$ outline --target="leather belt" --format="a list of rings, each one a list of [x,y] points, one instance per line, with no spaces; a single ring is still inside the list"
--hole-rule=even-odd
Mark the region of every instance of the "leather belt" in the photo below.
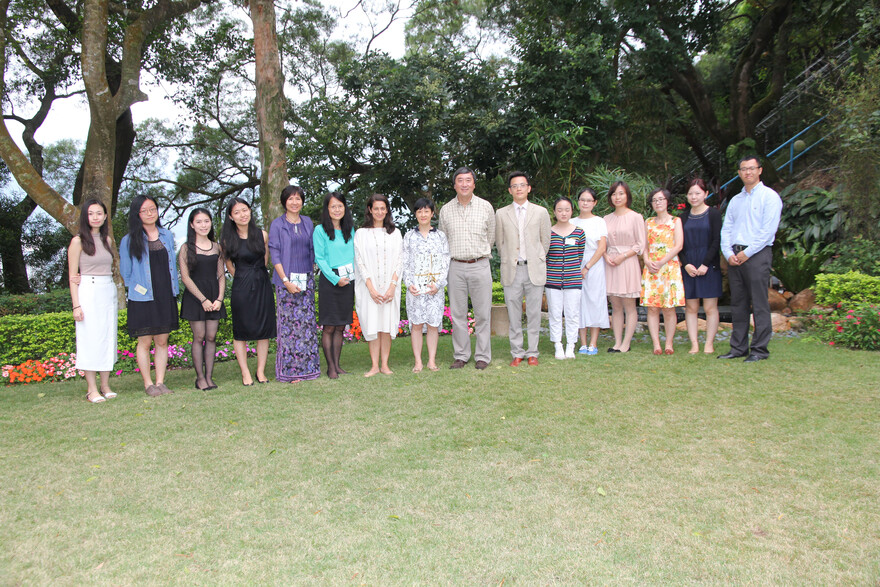
[[[472,264],[482,260],[486,258],[487,257],[480,257],[480,258],[464,260],[460,259],[451,259],[456,262],[468,264]]]

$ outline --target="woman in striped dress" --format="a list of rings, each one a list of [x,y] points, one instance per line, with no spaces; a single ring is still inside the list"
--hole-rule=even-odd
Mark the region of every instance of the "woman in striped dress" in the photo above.
[[[557,223],[551,227],[550,247],[547,256],[547,273],[546,292],[549,314],[550,340],[555,343],[555,359],[575,358],[574,350],[579,334],[581,286],[585,273],[582,263],[586,240],[584,231],[570,222],[574,206],[569,198],[561,197],[554,203],[554,212]],[[566,344],[563,348],[562,339],[563,315],[565,319]]]

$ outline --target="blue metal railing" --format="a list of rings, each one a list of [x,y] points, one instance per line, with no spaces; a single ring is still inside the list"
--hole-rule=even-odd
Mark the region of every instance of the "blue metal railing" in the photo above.
[[[827,115],[820,118],[796,134],[766,155],[768,159],[783,149],[787,146],[789,149],[789,159],[784,163],[776,168],[780,171],[787,167],[790,174],[793,173],[793,162],[799,158],[816,146],[821,143],[832,134],[834,130],[826,134],[796,154],[794,151],[794,144],[796,140],[817,125],[826,119]],[[740,177],[735,176],[719,187],[719,192],[723,191],[724,189]]]

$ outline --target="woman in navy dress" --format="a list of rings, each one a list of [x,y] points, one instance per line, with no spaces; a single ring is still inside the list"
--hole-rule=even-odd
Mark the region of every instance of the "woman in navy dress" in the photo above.
[[[706,317],[706,340],[703,351],[707,354],[714,354],[714,341],[719,325],[718,299],[722,293],[722,278],[719,264],[720,236],[722,221],[720,212],[715,208],[708,206],[705,201],[708,195],[706,183],[701,178],[694,178],[688,185],[687,199],[691,207],[689,213],[682,216],[684,236],[684,245],[679,255],[683,270],[683,277],[686,305],[686,322],[688,334],[691,344],[690,354],[699,353],[698,332],[698,314],[701,298]]]
[[[228,272],[233,276],[231,295],[231,308],[233,328],[233,343],[237,361],[241,370],[242,382],[246,387],[254,384],[247,362],[247,341],[256,341],[257,359],[257,383],[269,383],[265,372],[270,338],[276,337],[276,322],[274,298],[267,265],[269,259],[268,234],[257,227],[251,215],[251,207],[245,200],[236,197],[231,200],[226,209],[226,215],[221,234],[221,244]]]

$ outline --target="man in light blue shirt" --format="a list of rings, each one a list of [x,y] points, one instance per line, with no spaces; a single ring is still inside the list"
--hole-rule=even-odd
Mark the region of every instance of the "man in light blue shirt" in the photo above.
[[[768,295],[769,278],[772,260],[772,246],[780,219],[782,202],[777,192],[760,182],[762,168],[757,157],[752,155],[740,159],[738,173],[744,185],[743,190],[732,199],[726,211],[721,233],[721,252],[729,262],[728,276],[731,293],[733,327],[730,342],[730,352],[717,358],[724,359],[746,357],[745,362],[756,362],[769,357],[768,344],[772,334],[772,328]],[[749,345],[750,314],[754,314],[755,330]]]

